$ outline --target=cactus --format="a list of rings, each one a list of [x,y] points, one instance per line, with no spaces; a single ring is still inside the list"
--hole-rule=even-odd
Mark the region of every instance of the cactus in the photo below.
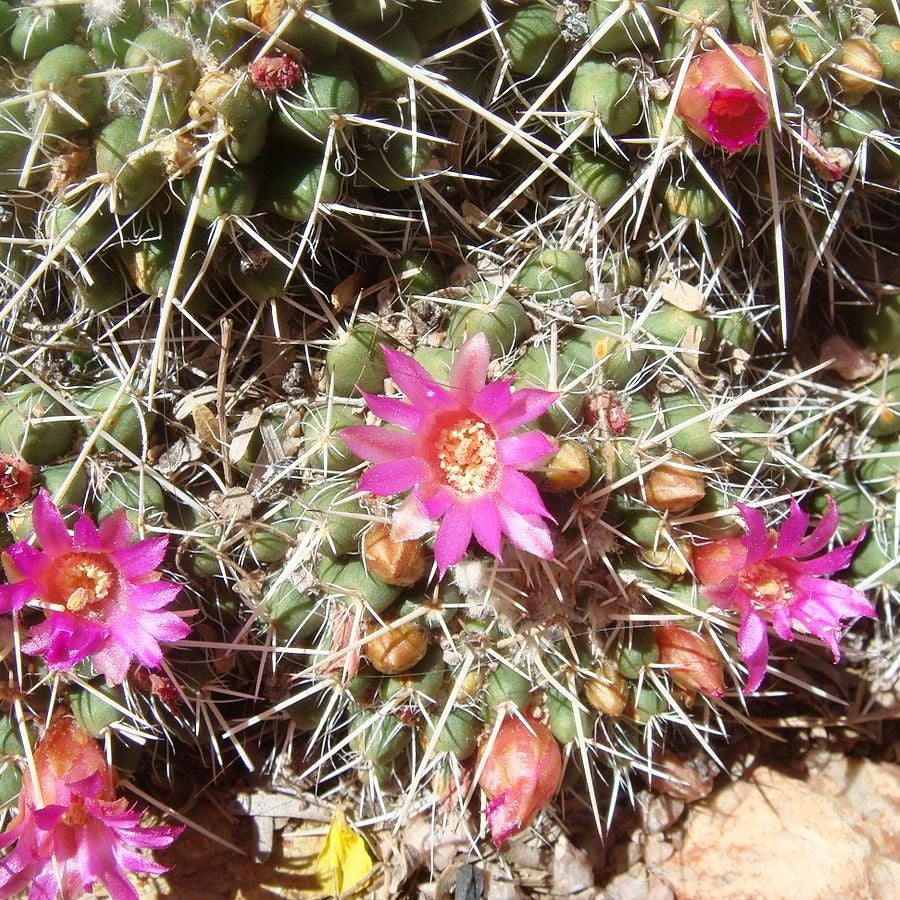
[[[838,501],[838,544],[855,542],[860,521],[870,524],[845,575],[876,597],[882,618],[865,639],[888,641],[897,597],[898,265],[893,233],[900,175],[898,25],[892,4],[699,2],[480,3],[475,0],[367,0],[63,3],[0,5],[0,48],[11,62],[0,82],[0,453],[26,466],[60,503],[86,508],[102,525],[120,510],[145,536],[174,535],[161,570],[181,586],[180,608],[200,610],[191,642],[167,648],[165,674],[134,668],[112,694],[90,665],[58,675],[65,688],[49,694],[44,672],[4,663],[30,701],[2,711],[21,737],[67,710],[146,786],[153,768],[204,767],[213,790],[233,784],[234,760],[275,772],[296,749],[322,784],[344,778],[366,815],[399,816],[441,801],[429,778],[461,779],[464,765],[494,765],[489,748],[525,740],[510,723],[534,722],[542,754],[561,744],[573,765],[561,789],[589,796],[599,828],[614,815],[622,782],[656,767],[665,744],[728,733],[747,667],[735,609],[718,606],[694,569],[698,548],[743,536],[742,503],[778,522],[793,495],[822,517]],[[491,486],[507,468],[518,476],[502,506],[457,507],[421,477],[423,467]],[[795,666],[766,702],[817,683],[813,641],[780,646]],[[501,809],[502,832],[528,827],[558,787],[554,773],[520,819]],[[28,501],[3,513],[6,543],[28,540],[34,521]],[[893,647],[851,664],[873,681],[897,667]],[[504,432],[486,408],[509,401],[522,415]],[[11,802],[21,786],[10,765],[0,770],[0,801]],[[518,444],[535,450],[526,466],[506,465]],[[131,760],[135,726],[154,746]],[[423,414],[428,402],[447,403],[442,419]],[[29,753],[4,743],[4,759]]]

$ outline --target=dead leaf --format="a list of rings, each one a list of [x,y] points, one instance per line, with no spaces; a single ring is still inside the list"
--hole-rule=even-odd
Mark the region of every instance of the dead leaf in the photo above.
[[[189,464],[202,459],[202,453],[198,440],[191,434],[174,441],[158,458],[155,465],[159,473],[165,476],[170,476]]]
[[[206,405],[198,404],[192,408],[191,412],[196,436],[203,442],[217,450],[221,444],[221,436],[218,418]]]
[[[339,313],[355,302],[359,294],[363,279],[363,272],[357,271],[345,278],[335,286],[331,294],[331,301],[334,308]]]
[[[659,289],[662,299],[679,309],[689,312],[701,311],[705,305],[705,296],[699,289],[685,281],[670,275],[662,278]]]
[[[222,519],[227,520],[247,519],[251,516],[255,505],[254,497],[245,489],[241,487],[232,487],[223,494],[218,492],[211,493],[208,500],[210,508]]]
[[[232,465],[245,458],[264,414],[263,408],[257,408],[243,414],[232,435],[228,453],[229,459]]]
[[[374,866],[365,841],[349,826],[342,810],[338,808],[334,812],[324,843],[316,859],[315,868],[322,888],[335,897],[354,892],[364,886]]]

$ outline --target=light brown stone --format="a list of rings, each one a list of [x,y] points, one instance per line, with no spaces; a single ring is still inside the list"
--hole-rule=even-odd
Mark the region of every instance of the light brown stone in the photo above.
[[[800,896],[806,900],[893,900],[900,884],[900,766],[852,761],[829,767],[807,782],[764,767],[755,770],[749,779],[733,783],[691,809],[683,847],[658,870],[671,885],[678,900],[794,900]]]

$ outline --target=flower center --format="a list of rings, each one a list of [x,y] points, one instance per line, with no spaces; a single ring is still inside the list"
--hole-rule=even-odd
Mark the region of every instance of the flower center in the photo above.
[[[758,562],[741,573],[739,581],[741,588],[757,603],[766,606],[790,601],[793,597],[793,589],[789,576],[769,562]]]
[[[78,828],[85,825],[90,817],[84,805],[82,798],[74,795],[70,800],[66,811],[62,816],[62,822],[72,827]]]
[[[469,418],[459,420],[439,432],[435,441],[435,449],[439,466],[447,485],[462,494],[471,495],[482,493],[489,489],[495,479],[498,468],[496,442],[490,427],[480,419]]]
[[[64,605],[68,611],[79,613],[89,613],[105,602],[116,588],[118,580],[117,571],[103,554],[83,552],[71,552],[59,557],[49,575],[49,601]]]

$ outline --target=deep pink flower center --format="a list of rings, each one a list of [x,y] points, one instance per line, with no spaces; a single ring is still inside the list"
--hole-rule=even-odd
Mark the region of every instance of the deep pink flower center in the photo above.
[[[493,488],[499,471],[499,466],[495,435],[491,427],[480,419],[472,417],[459,419],[437,431],[434,443],[437,464],[445,484],[459,493],[470,496],[481,494]]]
[[[89,614],[96,611],[108,601],[118,587],[118,572],[106,556],[102,554],[85,552],[70,552],[57,558],[47,575],[48,601],[61,605],[71,612]]]
[[[714,141],[729,150],[739,150],[754,143],[760,130],[764,127],[768,119],[768,110],[763,100],[757,92],[739,88],[723,88],[715,91],[709,106],[709,111],[703,123]]]
[[[789,575],[770,562],[762,561],[748,567],[740,574],[739,583],[744,592],[755,602],[764,606],[769,606],[790,601],[794,594],[793,587]]]

